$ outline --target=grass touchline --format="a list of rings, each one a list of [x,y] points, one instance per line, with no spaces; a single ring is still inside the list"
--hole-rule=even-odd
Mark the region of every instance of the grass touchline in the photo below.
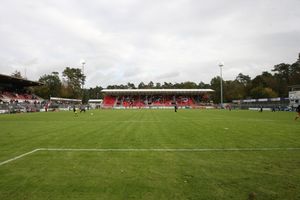
[[[219,148],[209,149],[205,148],[201,149],[197,148],[189,149],[180,149],[182,148],[176,149],[83,149],[63,148],[41,148],[35,149],[31,151],[20,155],[5,161],[1,162],[0,161],[0,166],[13,161],[21,158],[39,151],[75,151],[80,152],[78,151],[85,152],[136,152],[206,152],[213,151],[211,152],[218,151],[295,151],[300,150],[300,148],[278,148],[274,147],[276,148]]]

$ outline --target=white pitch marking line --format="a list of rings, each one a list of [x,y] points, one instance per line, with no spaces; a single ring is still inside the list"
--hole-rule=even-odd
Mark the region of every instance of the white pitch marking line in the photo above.
[[[34,153],[38,151],[65,151],[90,152],[94,151],[95,152],[197,152],[222,151],[271,151],[278,150],[289,151],[300,150],[300,148],[226,148],[228,149],[224,148],[207,149],[203,148],[203,149],[198,148],[190,149],[185,148],[177,149],[125,149],[82,149],[62,148],[38,148],[10,159],[2,162],[0,162],[0,166],[13,161],[21,158]]]
[[[83,151],[81,152],[87,151],[106,152],[148,152],[154,151],[157,152],[200,152],[219,151],[267,151],[282,150],[287,151],[296,150],[300,150],[300,148],[229,148],[225,149],[227,148],[203,149],[198,148],[190,149],[186,148],[174,149],[128,149],[82,149],[62,148],[41,148],[40,151]]]
[[[0,161],[0,166],[13,161],[28,155],[36,152],[40,150],[41,149],[35,149],[31,151],[20,155],[5,161],[1,162]]]

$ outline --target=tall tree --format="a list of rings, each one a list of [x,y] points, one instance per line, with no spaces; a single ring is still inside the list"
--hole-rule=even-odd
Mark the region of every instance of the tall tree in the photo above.
[[[69,95],[70,98],[79,98],[83,96],[81,88],[85,81],[85,76],[79,68],[71,68],[67,67],[63,72],[63,76],[66,80],[67,85],[71,92]]]
[[[288,84],[289,84],[290,80],[291,72],[291,68],[290,64],[280,63],[282,64],[275,65],[273,70],[271,71],[275,72],[275,75],[277,75],[282,79]]]
[[[211,95],[211,97],[214,102],[214,103],[218,103],[222,102],[220,100],[220,85],[221,81],[220,83],[221,79],[220,76],[218,76],[213,78],[212,79],[210,83],[211,87],[211,90],[212,88],[215,92]],[[225,83],[225,82],[223,81],[222,83],[224,87]],[[225,100],[224,98],[224,102],[226,102]]]
[[[248,98],[250,96],[249,93],[251,89],[252,85],[252,81],[250,77],[250,76],[239,73],[235,80],[233,81],[236,83],[236,87],[238,87],[234,89],[236,94],[235,100],[236,99],[241,99]]]
[[[251,83],[251,79],[250,76],[242,74],[243,73],[239,73],[235,80],[244,85],[245,87]]]
[[[161,83],[157,82],[155,85],[156,90],[157,89],[161,89]]]
[[[209,89],[210,88],[210,84],[207,84],[201,81],[198,85],[198,88],[201,89]]]
[[[21,72],[16,70],[16,71],[11,74],[12,77],[19,78],[23,78],[21,74]]]
[[[147,85],[147,88],[150,89],[154,88],[154,84],[151,80]]]
[[[275,78],[277,82],[277,86],[276,90],[279,94],[281,96],[287,96],[288,94],[288,86],[290,85],[291,77],[291,67],[289,64],[281,63],[282,64],[275,65],[273,70],[272,70],[275,74],[274,73],[274,78]]]
[[[127,85],[128,89],[136,89],[135,84],[133,83],[128,82]]]
[[[291,69],[290,81],[290,85],[293,85],[300,84],[300,57],[299,60],[291,65],[290,67]]]
[[[138,89],[145,89],[146,87],[147,86],[143,83],[145,82],[140,82],[138,86]]]
[[[227,102],[231,102],[233,100],[240,99],[244,99],[246,95],[245,94],[245,86],[241,83],[240,82],[235,80],[234,81],[228,80],[230,81],[225,81],[223,88],[224,97],[224,101]]]
[[[164,83],[162,86],[163,89],[172,89],[173,87],[173,85],[170,81],[169,83],[165,82]]]
[[[61,95],[60,91],[61,91],[62,84],[60,79],[59,77],[59,73],[57,72],[52,72],[52,73],[47,75],[47,74],[44,75],[39,78],[39,82],[44,83],[44,85],[36,88],[35,91],[36,94],[46,99],[48,99],[50,96],[55,97],[60,97]]]

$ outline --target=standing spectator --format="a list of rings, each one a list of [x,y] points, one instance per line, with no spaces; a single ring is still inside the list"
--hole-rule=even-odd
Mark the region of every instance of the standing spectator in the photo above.
[[[45,112],[49,111],[48,110],[48,103],[46,103],[45,106]]]

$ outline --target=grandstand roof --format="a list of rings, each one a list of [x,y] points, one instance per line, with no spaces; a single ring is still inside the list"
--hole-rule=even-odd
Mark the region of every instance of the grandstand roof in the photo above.
[[[214,90],[210,89],[103,89],[102,92],[108,94],[124,94],[122,95],[131,94],[194,94],[194,95],[202,93],[210,92],[214,92]]]
[[[296,84],[298,85],[292,85],[287,87],[291,89],[291,91],[299,91],[300,89],[300,84]]]
[[[62,101],[67,102],[65,101],[70,102],[82,102],[82,100],[80,99],[70,99],[66,98],[54,97],[50,97],[50,100],[53,101]]]
[[[6,75],[0,74],[0,84],[6,84],[4,85],[11,84],[14,86],[24,87],[35,86],[40,86],[45,84],[39,82],[27,80],[26,79],[18,78]]]

